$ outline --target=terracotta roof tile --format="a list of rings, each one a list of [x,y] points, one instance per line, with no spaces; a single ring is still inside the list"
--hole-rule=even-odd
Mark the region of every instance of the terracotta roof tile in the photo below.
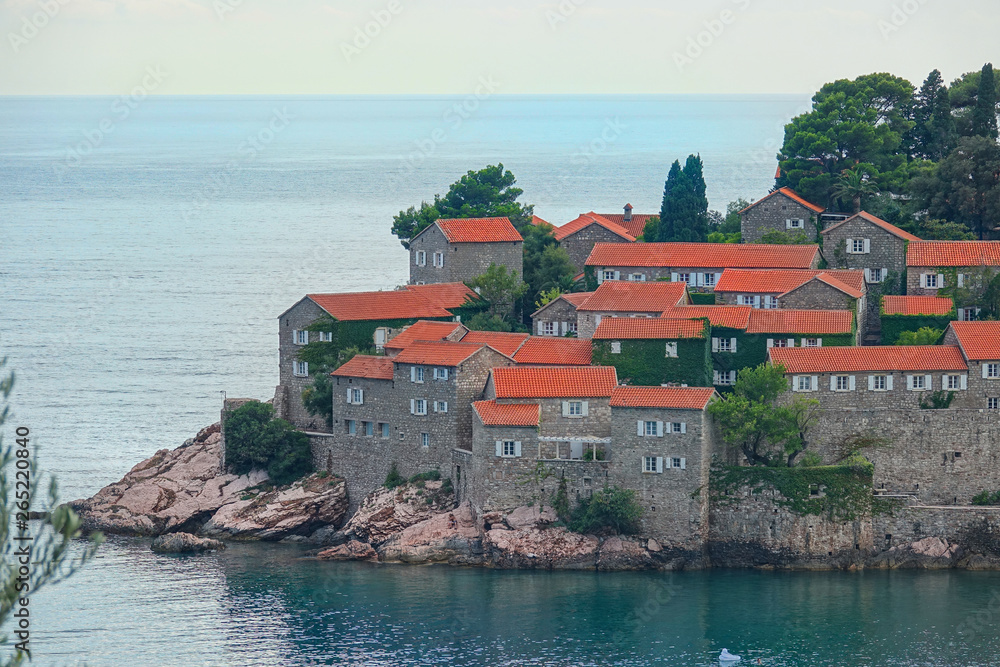
[[[555,229],[554,234],[555,238],[560,241],[573,234],[591,225],[596,224],[606,229],[619,236],[628,242],[635,241],[635,237],[629,233],[627,229],[593,212],[582,214],[577,218]]]
[[[450,243],[484,243],[524,241],[507,217],[492,217],[488,218],[439,219],[436,223]]]
[[[859,295],[864,288],[864,272],[860,270],[801,270],[781,269],[777,270],[759,269],[732,269],[726,268],[715,287],[715,292],[727,292],[751,294],[773,294],[780,295],[800,287],[815,277],[824,274],[850,287],[851,291]]]
[[[485,331],[469,331],[460,341],[466,343],[485,344],[510,357],[528,340],[530,334],[522,333],[496,332]]]
[[[661,317],[675,319],[708,318],[712,327],[719,327],[737,329],[746,329],[749,325],[750,314],[753,309],[748,306],[702,305],[694,305],[677,307],[664,312]]]
[[[1000,321],[974,321],[970,322],[956,321],[950,325],[958,338],[959,343],[967,358],[972,361],[993,361],[1000,360]]]
[[[637,238],[643,234],[646,225],[650,218],[659,218],[658,214],[644,214],[632,213],[631,220],[626,221],[623,213],[618,214],[598,214],[602,217],[625,228],[633,237]]]
[[[769,268],[810,269],[818,253],[818,245],[719,244],[708,243],[596,243],[586,262],[586,266],[605,267],[734,268]]]
[[[660,313],[679,304],[687,302],[687,283],[661,282],[604,281],[592,295],[577,307],[577,311]]]
[[[854,312],[847,310],[758,310],[751,311],[747,334],[771,333],[776,334],[804,334],[829,335],[853,333]]]
[[[449,318],[454,316],[442,306],[434,303],[420,293],[408,290],[328,294],[311,294],[307,296],[326,312],[339,321],[358,321],[439,318]]]
[[[822,213],[826,210],[804,199],[796,193],[791,188],[785,187],[773,192],[758,200],[738,213],[742,213],[756,206],[766,200],[778,194],[781,194],[806,207],[816,213]],[[776,176],[780,171],[780,165]]]
[[[472,406],[485,426],[520,426],[525,427],[538,426],[540,410],[540,405],[535,403],[525,404],[499,404],[492,400],[474,402]]]
[[[855,288],[841,280],[837,277],[829,273],[821,273],[813,279],[824,283],[854,298],[860,298],[865,294],[862,290]]]
[[[862,211],[862,212],[843,221],[835,224],[822,231],[825,234],[857,218],[863,219],[900,238],[910,241],[920,241],[920,238],[893,225],[869,213]]]
[[[493,368],[493,379],[497,399],[536,398],[568,398],[572,397],[587,398],[609,397],[617,384],[616,370],[613,366],[601,367],[588,366],[584,367],[525,367]]]
[[[484,345],[476,344],[469,344],[458,342],[416,342],[409,346],[391,359],[397,363],[445,366],[456,366],[460,364],[484,347]]]
[[[524,344],[513,356],[516,363],[526,365],[577,366],[587,366],[591,364],[592,358],[592,343],[588,340],[584,339],[561,337],[531,337]]]
[[[662,339],[693,339],[705,337],[705,327],[703,321],[683,319],[648,318],[603,318],[593,336],[594,340]]]
[[[1000,241],[911,241],[906,250],[906,265],[935,267],[942,266],[1000,266]]]
[[[330,374],[334,376],[389,380],[393,380],[393,359],[388,357],[365,355],[356,355]]]
[[[826,373],[871,371],[875,372],[908,371],[965,371],[968,367],[958,346],[880,346],[852,347],[842,346],[815,348],[771,348],[769,352],[771,363],[784,366],[787,373]]]
[[[420,295],[430,302],[442,308],[449,309],[457,308],[463,305],[468,301],[474,301],[479,299],[478,295],[464,283],[458,282],[451,283],[438,283],[422,285],[407,285],[406,290]]]
[[[428,342],[445,340],[456,333],[465,329],[464,325],[454,322],[428,321],[421,320],[406,328],[400,333],[385,344],[385,349],[401,350],[415,342]]]
[[[954,310],[954,302],[950,298],[927,296],[905,296],[887,295],[882,298],[882,309],[886,315],[950,315]]]
[[[561,298],[573,305],[577,307],[588,299],[594,292],[577,292],[575,293],[568,293],[560,295]]]
[[[672,409],[704,410],[716,392],[713,388],[691,387],[675,387],[627,386],[614,389],[610,401],[611,407],[642,407]]]
[[[531,224],[536,226],[540,226],[544,225],[553,226],[552,224],[538,216],[533,215],[531,220]]]

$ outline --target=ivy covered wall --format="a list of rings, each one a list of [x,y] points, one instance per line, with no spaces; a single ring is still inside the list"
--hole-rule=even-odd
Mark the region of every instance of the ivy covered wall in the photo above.
[[[881,311],[881,344],[886,345],[894,345],[899,338],[901,333],[909,331],[915,332],[924,327],[929,327],[944,331],[952,320],[956,319],[956,311],[954,307],[949,315],[888,315]]]
[[[667,383],[679,383],[694,386],[712,386],[713,378],[709,340],[706,329],[706,338],[697,339],[621,340],[621,353],[612,353],[612,340],[593,340],[593,365],[615,366],[620,382],[636,386],[656,386]],[[677,343],[677,358],[666,357],[666,343]]]

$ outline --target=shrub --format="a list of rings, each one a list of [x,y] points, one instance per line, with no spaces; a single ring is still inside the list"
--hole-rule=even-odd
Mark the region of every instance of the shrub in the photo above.
[[[1000,491],[996,491],[992,493],[984,490],[972,498],[972,505],[985,506],[989,506],[1000,505]]]
[[[243,405],[228,415],[225,422],[227,468],[235,474],[245,474],[254,469],[266,469],[272,482],[278,485],[288,484],[313,471],[308,435],[296,430],[287,421],[274,418],[272,405],[255,401]]]
[[[430,481],[438,481],[441,477],[440,471],[436,469],[429,471],[415,474],[409,478],[409,483],[414,483]]]
[[[570,524],[571,531],[582,533],[594,533],[607,530],[622,534],[631,534],[637,532],[643,511],[637,500],[637,495],[634,490],[611,487],[606,488],[593,494],[591,498],[582,500],[573,512]]]
[[[570,516],[570,507],[566,480],[564,476],[560,481],[557,491],[552,502],[552,506],[560,520],[566,522]]]
[[[396,488],[406,483],[407,479],[399,474],[396,463],[393,463],[387,476],[384,483],[384,487],[391,490]]]
[[[444,494],[452,494],[454,491],[453,484],[451,478],[446,478],[442,484],[441,489],[440,487],[440,492]]]

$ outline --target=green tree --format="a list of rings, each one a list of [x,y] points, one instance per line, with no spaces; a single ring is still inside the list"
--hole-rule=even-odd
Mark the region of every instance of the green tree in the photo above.
[[[693,242],[703,242],[707,240],[708,230],[708,206],[702,161],[699,155],[689,155],[683,168],[677,160],[671,167],[665,185],[658,230],[658,241]]]
[[[992,139],[980,136],[960,138],[956,148],[929,173],[914,180],[910,188],[932,218],[961,222],[981,240],[993,232],[1000,222],[1000,146]]]
[[[981,69],[963,74],[964,75],[953,81],[949,89],[949,94],[957,135],[961,137],[976,136],[974,125],[975,112],[978,105],[982,73]],[[995,97],[1000,93],[1000,78],[994,75]]]
[[[312,471],[312,461],[308,436],[294,429],[290,423],[282,419],[274,418],[274,410],[270,404],[253,401],[247,403],[232,411],[225,419],[226,457],[227,469],[236,474],[245,474],[254,469],[265,469],[273,483],[277,485],[289,484]]]
[[[510,321],[498,315],[492,315],[487,312],[479,312],[462,323],[470,330],[479,331],[512,332],[514,327]]]
[[[981,70],[975,108],[972,113],[972,134],[995,140],[998,138],[997,113],[997,99],[996,82],[992,63],[986,63]]]
[[[539,298],[535,303],[536,309],[539,309],[561,296],[564,292],[558,287],[554,287],[549,290],[541,293]]]
[[[911,136],[911,153],[912,157],[938,161],[947,155],[953,147],[956,140],[956,128],[951,106],[950,95],[939,70],[935,69],[927,77],[915,98],[913,115],[914,125]]]
[[[660,220],[659,216],[650,216],[644,226],[643,232],[636,241],[643,242],[656,242],[659,237],[659,230]]]
[[[419,207],[410,207],[393,217],[392,233],[399,238],[404,247],[408,248],[410,240],[428,226],[440,218],[508,217],[516,228],[522,230],[531,225],[533,207],[516,201],[524,192],[515,186],[516,177],[501,164],[490,165],[478,171],[470,171],[450,186],[449,190],[444,196],[436,195],[432,204],[423,201]]]
[[[864,198],[878,193],[878,189],[875,184],[868,169],[868,165],[857,165],[853,168],[845,171],[835,183],[831,192],[832,196],[843,202],[850,202],[850,211],[854,214],[860,213],[862,209],[862,202]]]
[[[492,262],[486,272],[465,283],[489,304],[487,312],[490,317],[498,317],[511,323],[516,321],[514,307],[528,290],[528,285],[522,281],[515,271],[511,271],[504,265],[497,265]]]
[[[34,615],[30,602],[39,590],[68,578],[94,557],[104,537],[99,533],[93,533],[74,558],[70,552],[71,545],[80,534],[81,522],[76,512],[67,505],[59,505],[57,482],[51,478],[48,489],[46,506],[38,502],[42,495],[42,474],[33,455],[31,432],[17,429],[14,444],[3,446],[3,427],[9,415],[8,400],[14,384],[14,374],[0,375],[0,542],[0,577],[0,624],[9,627],[12,635],[0,635],[0,646],[13,646],[12,656],[5,658],[4,665],[20,665],[30,660],[31,638],[18,626],[24,612],[30,620]],[[45,519],[29,524],[29,512],[44,512]],[[6,366],[6,359],[0,359],[0,371]],[[18,568],[24,563],[27,575]],[[22,540],[29,532],[32,540]]]
[[[332,428],[333,422],[332,397],[333,383],[330,377],[331,372],[362,352],[358,347],[354,346],[348,348],[337,350],[335,355],[330,355],[322,351],[307,352],[303,347],[303,352],[309,360],[312,378],[311,384],[302,391],[302,398],[304,406],[311,416],[323,416],[328,428]],[[320,347],[330,343],[311,343]]]
[[[929,345],[935,345],[940,340],[945,331],[929,327],[923,327],[916,331],[905,331],[901,332],[895,344],[902,346]]]
[[[570,530],[580,533],[593,533],[609,531],[620,534],[631,534],[638,532],[643,511],[639,503],[636,491],[610,486],[596,492],[589,498],[582,498],[572,513]]]
[[[810,244],[816,241],[809,238],[807,234],[803,232],[799,232],[793,235],[787,233],[779,230],[770,230],[761,237],[760,243],[765,244],[783,245]]]
[[[552,233],[553,229],[550,225],[529,225],[520,232],[524,238],[523,255],[524,281],[529,285],[520,304],[525,323],[529,321],[533,303],[538,300],[543,292],[554,289],[569,292],[577,290],[579,286],[575,280],[577,272],[565,249],[561,248]]]

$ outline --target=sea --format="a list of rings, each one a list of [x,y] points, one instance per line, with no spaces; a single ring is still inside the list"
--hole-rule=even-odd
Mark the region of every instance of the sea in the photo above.
[[[772,183],[785,122],[808,108],[808,96],[217,97],[0,97],[0,354],[17,375],[4,442],[26,427],[43,471],[58,481],[62,500],[88,497],[160,449],[175,447],[218,418],[223,396],[268,399],[277,383],[277,316],[308,292],[393,289],[407,280],[407,253],[390,232],[393,214],[439,195],[466,172],[500,162],[513,173],[536,214],[558,226],[587,211],[656,213],[671,162],[701,154],[711,208],[765,195]],[[318,562],[294,545],[236,543],[220,554],[194,557],[152,555],[148,540],[111,537],[85,569],[31,598],[33,665],[674,665],[713,666],[722,647],[743,656],[746,665],[990,666],[1000,655],[1000,573],[956,572],[787,573],[748,571],[669,573],[519,572]]]

